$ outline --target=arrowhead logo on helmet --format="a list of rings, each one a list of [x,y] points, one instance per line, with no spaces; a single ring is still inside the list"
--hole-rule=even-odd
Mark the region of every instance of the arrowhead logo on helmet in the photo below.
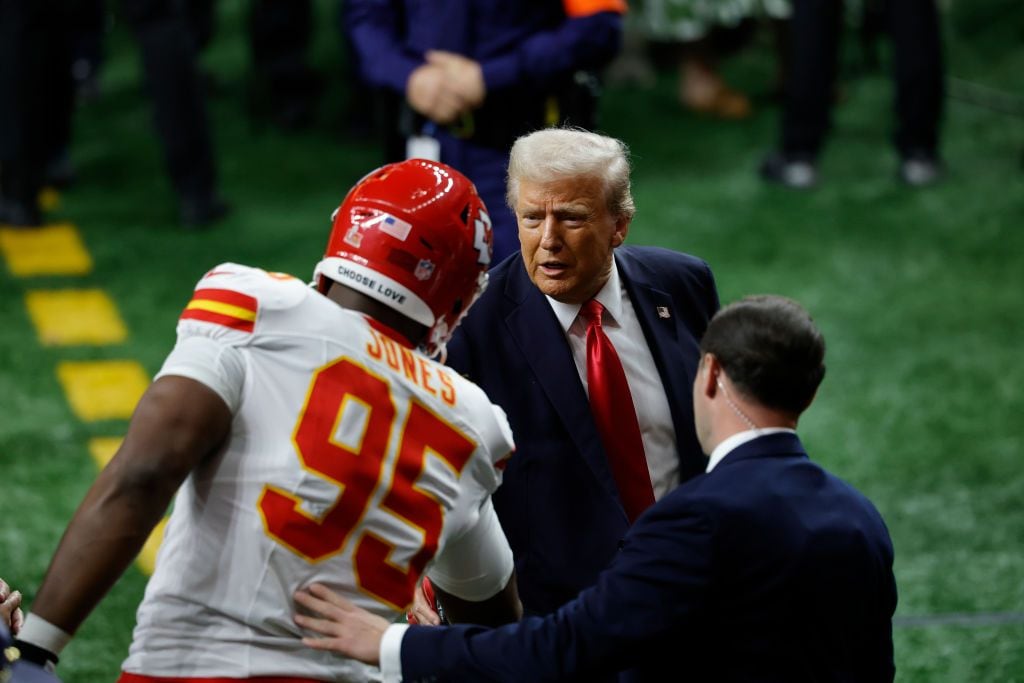
[[[315,283],[321,293],[327,290],[325,279],[333,280],[371,296],[430,329],[424,351],[433,356],[440,352],[465,313],[486,287],[487,267],[491,260],[493,235],[487,211],[472,182],[461,173],[442,163],[417,158],[380,167],[359,181],[332,216],[332,230],[324,257],[315,269]]]

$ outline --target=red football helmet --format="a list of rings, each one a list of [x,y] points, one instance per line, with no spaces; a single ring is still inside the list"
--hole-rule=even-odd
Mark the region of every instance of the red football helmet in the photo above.
[[[327,290],[326,278],[367,294],[430,329],[423,349],[432,356],[441,351],[459,321],[486,286],[493,241],[490,217],[473,184],[463,174],[444,164],[421,159],[412,159],[380,167],[357,182],[332,217],[333,225],[325,256],[315,269],[315,282],[321,293]]]

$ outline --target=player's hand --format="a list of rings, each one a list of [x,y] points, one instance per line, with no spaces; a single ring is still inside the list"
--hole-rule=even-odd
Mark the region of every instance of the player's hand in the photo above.
[[[24,621],[24,616],[20,606],[22,602],[22,594],[16,590],[12,590],[6,582],[0,579],[0,621],[7,625],[13,635],[15,635],[19,632]]]
[[[357,606],[321,584],[314,583],[307,588],[296,592],[294,596],[297,603],[316,615],[312,616],[296,613],[294,617],[295,623],[301,627],[319,634],[324,637],[304,637],[302,642],[310,648],[334,652],[373,665],[379,665],[380,642],[390,622]]]
[[[436,599],[431,585],[428,578],[424,576],[414,593],[413,604],[406,617],[409,624],[429,625],[436,626],[441,624],[441,617],[435,609]]]
[[[409,104],[414,110],[440,125],[447,125],[456,121],[464,112],[469,111],[470,106],[466,99],[451,86],[448,76],[442,67],[428,63],[416,68],[410,75],[406,85],[406,97]]]
[[[430,50],[425,54],[428,64],[440,67],[444,72],[448,88],[464,101],[469,108],[476,108],[483,104],[486,94],[486,89],[481,66],[477,61],[456,53],[437,50]]]

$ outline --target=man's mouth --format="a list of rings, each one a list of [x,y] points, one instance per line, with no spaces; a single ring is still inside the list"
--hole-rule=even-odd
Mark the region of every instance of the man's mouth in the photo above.
[[[543,262],[539,264],[539,268],[547,275],[556,275],[562,273],[568,269],[568,265],[561,262],[553,261]]]

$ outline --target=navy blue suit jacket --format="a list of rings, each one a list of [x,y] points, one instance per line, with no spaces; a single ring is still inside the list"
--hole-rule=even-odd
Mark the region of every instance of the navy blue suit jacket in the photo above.
[[[612,559],[629,525],[564,332],[545,297],[529,279],[520,256],[516,254],[491,270],[489,287],[467,316],[449,344],[448,364],[482,387],[491,399],[506,411],[517,445],[494,499],[496,510],[514,553],[520,595],[527,613],[543,614],[552,611],[592,584]],[[706,462],[695,436],[692,411],[692,384],[699,357],[699,340],[719,303],[711,271],[703,260],[655,247],[621,247],[614,251],[620,277],[633,305],[665,388],[677,438],[681,481],[702,472]]]
[[[852,487],[810,461],[795,434],[783,433],[760,437],[733,450],[711,473],[695,478],[656,503],[635,523],[614,563],[591,588],[553,614],[492,630],[473,626],[409,628],[402,641],[403,681],[520,681],[591,680],[599,674],[626,669],[620,681],[751,681],[789,683],[834,681],[879,683],[894,678],[891,619],[896,603],[892,546],[884,521],[871,503]]]

